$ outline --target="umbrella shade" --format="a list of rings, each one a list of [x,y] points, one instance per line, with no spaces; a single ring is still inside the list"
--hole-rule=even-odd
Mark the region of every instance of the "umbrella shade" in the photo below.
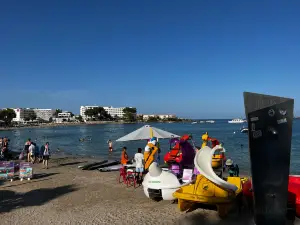
[[[150,126],[151,125],[146,125],[142,127],[122,137],[115,141],[126,141],[141,140],[145,140],[149,139],[153,137],[157,137],[159,139],[163,139],[179,137],[178,135]]]

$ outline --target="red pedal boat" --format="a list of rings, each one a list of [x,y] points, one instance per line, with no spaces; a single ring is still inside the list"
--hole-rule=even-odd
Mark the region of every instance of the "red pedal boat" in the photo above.
[[[164,162],[168,164],[171,163],[177,163],[179,164],[183,159],[182,151],[180,143],[185,142],[192,139],[191,135],[183,135],[180,139],[178,138],[174,138],[170,140],[170,151],[165,154],[164,158]],[[191,148],[190,145],[189,147]]]
[[[300,217],[300,176],[298,175],[291,175],[289,176],[288,193],[288,204],[290,205],[294,205],[296,209],[296,216],[299,217]],[[250,178],[248,181],[246,181],[243,185],[243,195],[248,199],[252,199],[253,195],[252,188],[252,182]]]

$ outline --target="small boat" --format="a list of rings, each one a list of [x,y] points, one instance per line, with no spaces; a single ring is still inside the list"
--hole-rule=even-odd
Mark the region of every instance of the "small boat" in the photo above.
[[[240,131],[242,133],[248,133],[248,128],[246,127],[242,127]]]
[[[156,162],[153,162],[149,168],[149,172],[145,176],[142,184],[143,186],[144,194],[149,198],[155,201],[167,200],[171,201],[177,199],[173,195],[174,192],[184,186],[189,185],[192,181],[193,169],[184,169],[182,178],[178,178],[172,171],[163,169],[158,166]]]
[[[173,196],[178,199],[178,207],[180,211],[190,211],[196,204],[200,203],[202,208],[205,208],[211,206],[216,206],[218,213],[221,218],[225,217],[228,213],[230,209],[234,204],[238,196],[241,196],[242,190],[242,179],[239,177],[228,177],[226,181],[216,175],[214,171],[210,162],[210,158],[214,155],[215,149],[220,149],[219,145],[212,149],[206,146],[197,152],[194,162],[196,167],[200,173],[196,178],[195,182],[187,186],[184,186],[174,192]]]
[[[205,123],[205,121],[200,121],[200,123]]]
[[[229,121],[228,122],[228,123],[235,124],[239,124],[247,122],[246,120],[240,119],[233,119]]]
[[[108,162],[108,160],[103,160],[99,162],[88,163],[88,164],[78,166],[79,169],[86,170],[90,167],[98,165],[101,165]]]
[[[206,121],[206,123],[215,123],[215,121],[213,120],[210,120]]]
[[[197,124],[197,122],[193,122],[190,124]]]

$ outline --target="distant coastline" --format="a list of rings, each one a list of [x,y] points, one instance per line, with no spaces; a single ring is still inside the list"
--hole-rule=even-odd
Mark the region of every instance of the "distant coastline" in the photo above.
[[[4,127],[0,127],[0,131],[13,130],[22,129],[26,129],[31,128],[29,129],[40,128],[61,127],[70,126],[75,126],[90,125],[109,124],[131,124],[144,123],[148,123],[139,121],[135,122],[131,122],[119,121],[120,122],[114,121],[89,121],[87,122],[74,122],[56,123],[52,123],[33,125],[20,126]],[[156,121],[159,123],[182,123],[182,121],[179,122],[175,121],[168,122],[162,121]],[[150,123],[154,123],[152,122],[147,122]]]

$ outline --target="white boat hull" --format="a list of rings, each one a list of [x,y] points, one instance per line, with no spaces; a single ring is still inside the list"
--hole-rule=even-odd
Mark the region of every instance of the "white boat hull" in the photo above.
[[[233,124],[241,124],[246,122],[244,121],[228,121],[228,123]]]
[[[145,195],[149,198],[156,201],[161,200],[165,200],[169,201],[177,199],[173,196],[174,192],[179,189],[183,186],[187,185],[192,182],[191,181],[183,184],[181,184],[177,178],[177,176],[170,171],[164,170],[158,167],[157,163],[153,162],[155,163],[150,164],[149,171],[144,178],[144,180],[142,184]]]

